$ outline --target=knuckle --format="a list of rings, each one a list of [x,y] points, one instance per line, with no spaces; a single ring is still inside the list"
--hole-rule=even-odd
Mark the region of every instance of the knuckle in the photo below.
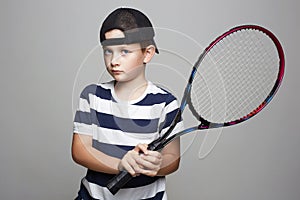
[[[151,171],[149,174],[149,176],[156,176],[157,174],[157,172],[155,171]]]

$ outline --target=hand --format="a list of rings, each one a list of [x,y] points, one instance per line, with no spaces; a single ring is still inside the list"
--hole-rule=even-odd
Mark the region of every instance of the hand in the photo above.
[[[162,161],[162,156],[160,152],[147,150],[147,144],[139,144],[132,150],[127,152],[120,162],[118,167],[120,171],[125,170],[129,172],[132,176],[138,176],[139,174],[143,174],[149,176],[156,176],[161,167]]]
[[[161,168],[162,162],[162,156],[160,152],[156,151],[150,151],[148,150],[146,154],[141,154],[140,157],[142,158],[142,162],[140,163],[138,163],[142,166],[142,170],[143,169],[141,173],[148,176],[156,176]]]

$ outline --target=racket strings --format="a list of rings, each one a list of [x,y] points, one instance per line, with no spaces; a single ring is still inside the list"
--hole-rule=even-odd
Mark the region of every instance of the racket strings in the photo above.
[[[249,51],[249,56],[245,55],[241,55],[240,57],[245,57],[245,62],[246,66],[250,66],[252,67],[247,73],[239,72],[244,76],[241,76],[242,80],[241,81],[245,80],[244,86],[239,89],[248,89],[247,93],[237,90],[236,95],[240,94],[240,96],[244,98],[243,102],[238,98],[231,98],[238,102],[233,102],[233,105],[239,103],[246,108],[242,109],[238,109],[242,112],[238,113],[237,109],[233,109],[233,113],[237,113],[238,116],[243,116],[243,112],[246,111],[244,114],[250,113],[250,112],[260,105],[257,104],[260,104],[268,94],[273,86],[277,76],[274,76],[274,81],[270,81],[265,83],[271,83],[267,86],[262,82],[266,79],[263,77],[270,77],[277,74],[277,70],[276,72],[269,69],[276,69],[276,64],[272,62],[276,59],[270,59],[269,50],[261,52],[261,46],[266,47],[263,42],[261,37],[258,36],[261,36],[256,34],[259,32],[254,32],[251,34],[252,38],[249,36],[249,32],[245,32],[252,43],[251,48],[246,49],[242,49],[242,53],[243,52]],[[243,64],[241,60],[238,60],[241,62],[238,64]],[[234,108],[233,106],[229,108]],[[252,81],[256,81],[255,83]]]
[[[209,121],[219,123],[234,121],[247,115],[260,106],[272,89],[277,78],[279,62],[277,50],[271,39],[264,33],[256,30],[248,29],[232,33],[227,36],[210,49],[202,61],[194,78],[191,94],[191,103],[198,114]]]

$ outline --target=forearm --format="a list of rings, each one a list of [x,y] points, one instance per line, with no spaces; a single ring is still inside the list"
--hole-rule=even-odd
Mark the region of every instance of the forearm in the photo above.
[[[87,168],[95,171],[102,172],[110,174],[116,174],[119,172],[118,167],[120,160],[116,158],[107,155],[99,151],[92,147],[91,142],[92,144],[91,137],[87,136],[83,136],[78,134],[74,134],[73,138],[72,149],[72,156],[74,161],[80,165],[81,165]]]
[[[170,174],[174,172],[178,169],[180,162],[180,157],[177,156],[172,154],[166,154],[168,155],[163,155],[163,160],[161,169],[159,170],[157,175],[160,176],[164,176]]]
[[[170,174],[174,172],[179,168],[180,160],[180,141],[181,140],[177,139],[165,147],[166,148],[162,150],[162,161],[161,168],[158,172],[158,176],[164,176]]]

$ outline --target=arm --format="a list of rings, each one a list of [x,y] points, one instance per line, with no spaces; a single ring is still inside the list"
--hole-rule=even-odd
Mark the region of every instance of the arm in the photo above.
[[[174,172],[178,169],[180,162],[180,139],[178,138],[169,144],[163,149],[161,153],[163,157],[162,164],[160,170],[159,170],[157,175],[162,176],[170,174]]]
[[[99,151],[92,147],[92,136],[89,136],[75,133],[73,134],[72,151],[72,157],[74,161],[80,165],[81,165],[92,170],[106,173],[111,174],[115,174],[119,172],[118,167],[118,165],[120,161],[121,160],[107,155]]]

